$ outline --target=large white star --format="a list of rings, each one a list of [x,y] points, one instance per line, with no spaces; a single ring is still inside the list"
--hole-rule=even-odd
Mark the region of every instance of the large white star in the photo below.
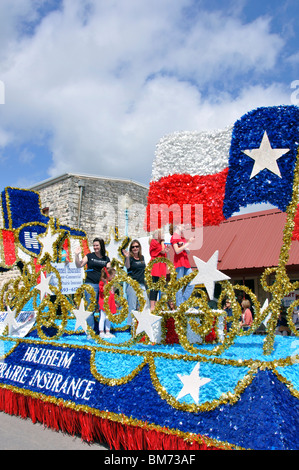
[[[41,274],[40,283],[34,288],[40,291],[40,298],[41,302],[43,300],[45,295],[48,294],[52,294],[51,289],[50,291],[49,283],[52,277],[52,274],[48,277],[45,276],[43,272],[41,272]]]
[[[4,325],[8,325],[8,334],[11,335],[13,330],[16,328],[17,328],[17,323],[15,317],[16,309],[12,311],[8,305],[7,310],[7,315],[4,321]]]
[[[121,250],[125,248],[128,244],[129,243],[129,239],[118,239],[115,235],[114,233],[111,233],[109,242],[106,245],[106,250],[111,261],[114,259],[118,262],[122,264],[124,264],[124,257],[121,252]]]
[[[76,318],[75,331],[81,326],[83,330],[87,333],[87,319],[93,314],[89,311],[86,311],[84,305],[84,299],[81,299],[79,309],[74,309],[73,312]]]
[[[197,405],[199,402],[199,388],[211,381],[211,378],[204,378],[199,376],[200,363],[197,363],[193,369],[190,375],[185,375],[177,374],[177,375],[183,384],[183,387],[179,393],[176,399],[178,400],[183,397],[190,394]]]
[[[9,334],[12,336],[23,337],[25,337],[29,331],[30,331],[34,324],[36,319],[36,312],[32,311],[29,317],[24,321],[20,322],[16,321],[16,320],[12,322],[12,325],[11,330]]]
[[[153,325],[157,322],[161,322],[162,317],[160,316],[151,314],[149,309],[145,309],[141,312],[136,311],[132,311],[133,314],[138,322],[138,325],[136,331],[136,336],[140,333],[145,332],[149,338],[151,342],[156,342],[155,333],[153,330]]]
[[[41,251],[39,255],[39,260],[41,261],[45,256],[49,256],[51,260],[56,261],[56,257],[55,253],[57,252],[57,246],[56,248],[57,241],[61,238],[62,234],[60,231],[56,231],[53,223],[50,222],[47,228],[46,232],[38,236],[38,240],[42,247]]]
[[[283,149],[274,149],[272,148],[266,131],[265,130],[262,141],[259,148],[243,150],[245,154],[254,160],[254,165],[251,174],[250,179],[251,179],[264,169],[267,169],[281,178],[280,170],[277,163],[277,159],[278,159],[285,154],[290,150],[289,148]]]
[[[197,267],[198,272],[195,278],[191,281],[191,285],[204,284],[210,298],[211,299],[213,298],[215,286],[215,282],[231,279],[229,277],[217,269],[218,261],[218,257],[219,251],[218,253],[218,249],[211,257],[207,262],[205,262],[195,256],[193,257]]]

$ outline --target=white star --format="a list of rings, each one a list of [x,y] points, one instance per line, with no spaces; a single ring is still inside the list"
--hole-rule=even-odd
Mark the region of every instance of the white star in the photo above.
[[[15,321],[12,325],[10,335],[13,336],[21,337],[25,337],[29,331],[30,331],[34,324],[36,319],[36,312],[32,311],[30,315],[25,321],[21,322]]]
[[[112,262],[114,258],[118,263],[124,264],[124,257],[121,252],[121,250],[125,248],[128,244],[129,240],[127,239],[120,239],[116,238],[115,234],[111,233],[109,243],[106,244],[106,250],[111,261]]]
[[[281,178],[281,174],[276,160],[285,154],[290,150],[289,148],[283,149],[274,149],[272,148],[266,131],[265,130],[262,141],[259,148],[243,150],[243,154],[244,153],[255,161],[250,178],[251,179],[264,169],[267,169]]]
[[[7,306],[7,311],[8,311],[7,315],[4,321],[4,325],[7,326],[8,324],[9,333],[8,331],[9,336],[16,327],[17,329],[17,324],[15,318],[16,309],[12,311],[9,306],[8,308]]]
[[[84,305],[84,299],[81,299],[80,305],[79,309],[74,309],[73,312],[76,318],[75,331],[81,326],[83,330],[87,333],[87,319],[93,314],[89,311],[86,311]]]
[[[48,277],[45,276],[43,272],[41,272],[41,276],[40,283],[34,288],[40,291],[40,301],[42,301],[43,300],[45,295],[48,294],[52,294],[51,289],[50,291],[49,283],[52,277],[52,274]]]
[[[231,279],[229,277],[217,269],[218,261],[218,251],[216,251],[206,263],[195,256],[193,257],[197,267],[198,273],[194,279],[191,282],[192,285],[200,284],[204,284],[211,300],[213,298],[215,286],[215,282]]]
[[[183,388],[179,393],[176,399],[178,400],[186,395],[190,394],[197,405],[199,402],[199,388],[211,381],[211,378],[200,378],[199,373],[200,363],[197,363],[193,369],[190,375],[185,375],[177,374],[177,375],[183,384]]]
[[[39,260],[42,260],[45,256],[49,256],[53,261],[57,260],[52,258],[57,258],[54,255],[57,250],[57,246],[56,248],[55,245],[60,238],[61,238],[62,234],[61,232],[55,230],[54,226],[51,222],[47,228],[46,232],[43,234],[38,236],[38,240],[42,247],[41,251],[39,255]]]
[[[138,325],[136,331],[136,336],[140,333],[145,332],[149,338],[151,342],[155,342],[156,340],[155,335],[153,329],[153,325],[157,322],[161,322],[162,317],[160,316],[151,314],[149,309],[145,309],[141,312],[136,311],[132,311],[133,314],[138,322]]]

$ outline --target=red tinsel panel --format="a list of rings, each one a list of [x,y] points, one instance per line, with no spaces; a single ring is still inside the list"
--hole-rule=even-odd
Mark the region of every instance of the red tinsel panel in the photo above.
[[[166,326],[166,336],[165,340],[166,344],[179,344],[179,338],[175,330],[175,321],[173,317],[171,317],[166,320],[165,328]]]
[[[297,207],[297,211],[294,220],[294,228],[292,236],[292,240],[299,240],[299,204]]]
[[[9,230],[2,230],[3,249],[4,253],[4,257],[5,265],[9,267],[13,265],[16,261],[16,251],[15,245],[14,232]]]
[[[196,442],[188,442],[178,436],[165,432],[147,429],[143,427],[129,425],[98,417],[92,414],[81,411],[77,411],[67,408],[62,405],[57,405],[4,389],[0,389],[0,411],[4,411],[5,413],[31,419],[33,423],[39,422],[52,429],[65,432],[72,435],[81,435],[82,439],[88,442],[106,442],[112,450],[219,450],[220,447],[208,446],[202,438],[202,443]]]
[[[173,205],[177,205],[180,207],[181,219],[181,223],[187,222],[183,220],[183,206],[188,204],[191,208],[191,221],[188,222],[194,227],[198,226],[196,215],[196,205],[203,205],[203,226],[217,225],[225,219],[223,213],[223,205],[228,168],[219,173],[214,175],[197,176],[199,175],[192,176],[188,174],[177,174],[162,178],[158,181],[151,182],[149,189],[147,210],[146,217],[146,229],[150,232],[162,226],[173,222],[172,217],[176,218],[176,214],[168,213],[168,211],[164,214],[162,209],[158,214],[155,205],[161,206],[164,205],[169,208]],[[164,220],[166,215],[167,220]]]

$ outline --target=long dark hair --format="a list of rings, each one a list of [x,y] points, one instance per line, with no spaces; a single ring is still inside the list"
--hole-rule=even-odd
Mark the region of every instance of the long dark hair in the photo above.
[[[106,253],[105,244],[104,240],[101,238],[96,238],[93,240],[93,244],[95,242],[99,242],[101,251],[101,255],[104,257]]]

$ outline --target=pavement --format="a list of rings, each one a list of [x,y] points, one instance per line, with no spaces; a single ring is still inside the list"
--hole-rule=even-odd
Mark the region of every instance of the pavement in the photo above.
[[[19,417],[0,412],[0,450],[105,450],[109,450],[108,446],[96,443],[89,444],[89,443],[82,441],[80,437],[74,437],[62,432],[58,432],[45,427],[39,423],[34,423],[29,419],[23,419]]]

